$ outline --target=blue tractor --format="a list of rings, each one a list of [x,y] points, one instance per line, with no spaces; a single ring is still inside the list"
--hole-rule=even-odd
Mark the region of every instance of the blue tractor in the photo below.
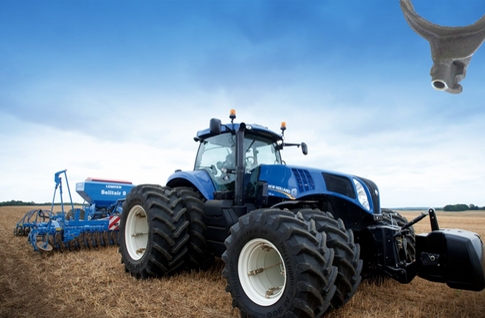
[[[227,280],[227,290],[233,296],[233,306],[238,307],[242,317],[319,317],[329,310],[341,307],[353,296],[363,276],[390,277],[407,284],[417,275],[428,280],[446,283],[453,288],[481,291],[485,286],[485,248],[478,234],[462,230],[444,230],[439,228],[434,210],[430,210],[410,222],[397,213],[380,207],[379,190],[375,183],[365,178],[319,169],[287,165],[281,157],[282,150],[288,147],[299,147],[305,155],[309,152],[305,143],[286,143],[284,135],[287,126],[283,123],[280,134],[261,126],[234,122],[235,112],[231,111],[231,123],[223,125],[219,119],[211,119],[210,128],[198,132],[194,140],[200,144],[193,171],[177,171],[170,176],[165,186],[146,184],[134,187],[124,201],[120,227],[120,252],[126,271],[138,278],[165,276],[184,270],[209,268],[215,257],[221,257],[225,264],[223,275]],[[412,225],[430,215],[432,232],[416,235]]]

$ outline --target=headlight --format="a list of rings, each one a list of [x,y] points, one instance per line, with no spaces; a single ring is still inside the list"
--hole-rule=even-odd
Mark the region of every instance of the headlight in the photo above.
[[[355,185],[357,191],[357,195],[358,199],[362,206],[368,210],[370,210],[370,206],[368,197],[364,188],[363,184],[359,181],[355,179],[353,179],[353,181]]]

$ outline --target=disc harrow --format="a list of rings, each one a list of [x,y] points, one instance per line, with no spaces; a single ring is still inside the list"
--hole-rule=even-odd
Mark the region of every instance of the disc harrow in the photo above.
[[[14,236],[28,236],[28,241],[33,247],[35,251],[72,250],[113,245],[119,245],[119,231],[118,227],[125,195],[135,186],[130,182],[87,178],[85,182],[76,183],[76,191],[85,201],[82,208],[74,208],[67,178],[66,169],[55,173],[55,179],[56,183],[52,205],[50,210],[43,209],[31,210],[18,222],[14,230]],[[69,195],[71,209],[66,212],[64,208],[62,182],[62,173],[64,175]],[[59,189],[61,204],[61,212],[53,213],[56,194]]]

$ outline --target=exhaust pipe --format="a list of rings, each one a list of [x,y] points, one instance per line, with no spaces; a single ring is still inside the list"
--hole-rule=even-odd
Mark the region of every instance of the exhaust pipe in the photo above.
[[[436,90],[456,94],[461,93],[463,89],[459,82],[465,78],[467,67],[470,62],[472,55],[475,53],[485,40],[485,15],[474,24],[463,27],[447,27],[434,24],[426,20],[417,14],[410,0],[400,0],[401,9],[407,22],[414,31],[430,43],[431,51],[431,56],[434,63],[430,73],[432,78],[431,85]]]

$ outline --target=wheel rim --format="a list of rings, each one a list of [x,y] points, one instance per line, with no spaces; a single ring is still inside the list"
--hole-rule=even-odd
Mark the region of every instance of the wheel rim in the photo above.
[[[243,289],[246,295],[255,303],[262,306],[270,306],[274,304],[281,298],[286,286],[286,268],[282,257],[277,248],[269,241],[261,238],[257,238],[250,241],[245,245],[241,251],[238,262],[238,275]]]
[[[125,230],[125,243],[127,251],[130,257],[134,260],[138,260],[142,258],[145,253],[148,242],[148,228],[147,215],[145,211],[141,205],[137,205],[132,207],[127,216]]]

